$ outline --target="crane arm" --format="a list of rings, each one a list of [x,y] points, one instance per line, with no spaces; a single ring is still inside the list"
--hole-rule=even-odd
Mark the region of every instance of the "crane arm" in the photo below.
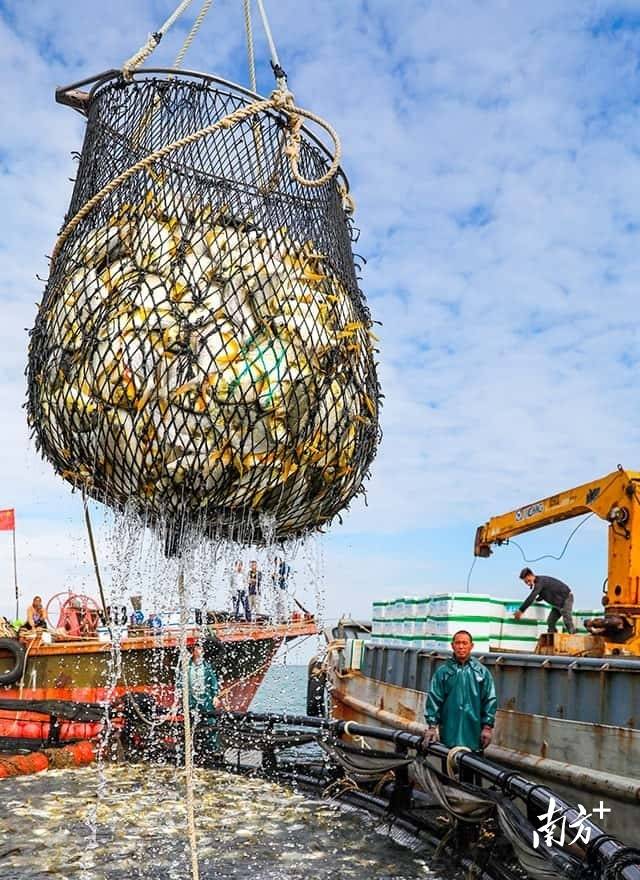
[[[590,632],[605,635],[605,653],[624,653],[640,654],[640,497],[637,493],[640,486],[640,472],[625,471],[620,465],[617,470],[601,478],[492,518],[477,529],[474,550],[476,556],[487,557],[492,554],[492,545],[504,543],[516,535],[591,512],[608,523],[608,554],[607,577],[602,600],[605,610],[605,619],[595,618],[589,622]]]
[[[622,534],[628,533],[627,525],[631,518],[630,506],[640,480],[640,472],[632,472],[619,469],[598,479],[540,500],[504,514],[493,517],[477,529],[474,552],[476,556],[487,557],[492,553],[491,545],[502,543],[515,536],[541,527],[592,512],[612,524],[618,524]]]

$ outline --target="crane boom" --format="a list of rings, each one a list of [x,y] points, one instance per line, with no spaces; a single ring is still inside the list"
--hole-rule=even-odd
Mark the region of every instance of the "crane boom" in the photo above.
[[[605,607],[605,621],[612,632],[624,633],[627,644],[636,653],[640,653],[640,495],[640,472],[628,471],[619,466],[617,470],[598,479],[550,496],[503,514],[493,517],[476,530],[474,554],[485,558],[492,554],[492,545],[504,543],[517,535],[584,514],[593,513],[608,523],[608,576],[603,603]],[[626,622],[624,626],[619,625],[621,620]]]

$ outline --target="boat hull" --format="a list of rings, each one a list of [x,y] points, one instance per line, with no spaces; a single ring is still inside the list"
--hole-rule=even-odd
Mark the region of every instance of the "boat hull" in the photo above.
[[[598,667],[586,667],[587,676],[581,681],[576,667],[568,673],[564,663],[544,667],[544,671],[525,654],[519,663],[513,656],[498,662],[506,655],[485,655],[481,658],[495,673],[499,704],[492,746],[486,752],[487,756],[556,791],[574,803],[580,803],[589,811],[602,805],[612,812],[594,815],[594,821],[618,837],[630,842],[635,841],[640,804],[640,729],[616,724],[605,724],[582,720],[595,700],[597,705],[603,705],[602,685],[597,693],[590,693],[594,681],[589,672]],[[402,727],[416,733],[424,732],[424,705],[431,675],[447,656],[408,649],[365,645],[359,663],[350,666],[340,648],[330,651],[328,657],[328,680],[332,713],[337,718],[390,727]],[[640,682],[640,663],[637,671],[633,666],[607,669],[597,675],[620,674],[615,686],[618,701],[625,685],[628,692],[617,712],[632,708]],[[574,675],[570,686],[577,688],[580,699],[572,700],[577,718],[568,717],[563,703],[564,718],[551,716],[552,709],[558,712],[557,694],[566,689],[566,674]],[[535,678],[541,674],[547,677],[547,715],[528,710],[544,707],[544,694]],[[538,684],[537,692],[529,693]]]
[[[174,699],[176,671],[178,667],[180,644],[177,631],[129,638],[116,645],[96,641],[41,643],[28,645],[23,671],[19,680],[12,684],[0,686],[0,700],[16,699],[26,701],[61,700],[81,704],[112,703],[127,693],[148,693],[163,706],[170,706]],[[221,706],[232,711],[246,712],[282,642],[317,633],[313,619],[281,625],[228,624],[209,627],[209,633],[218,640],[212,661],[219,681]],[[18,712],[0,708],[0,737],[48,740],[50,732],[50,719],[32,711]],[[55,734],[59,741],[89,738],[99,735],[102,726],[64,720]],[[12,655],[0,655],[0,674],[10,671],[14,661]],[[187,643],[192,644],[203,635],[196,629],[187,632]]]

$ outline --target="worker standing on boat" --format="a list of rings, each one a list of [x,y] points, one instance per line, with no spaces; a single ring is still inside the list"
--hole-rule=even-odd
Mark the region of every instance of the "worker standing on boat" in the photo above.
[[[558,579],[548,576],[536,576],[530,568],[524,567],[519,576],[532,591],[513,616],[518,620],[534,601],[545,601],[552,606],[547,619],[547,632],[555,633],[558,619],[562,617],[567,632],[573,634],[576,630],[572,615],[574,596],[568,585]]]
[[[272,582],[274,590],[275,600],[275,618],[277,622],[286,622],[288,617],[286,598],[288,583],[291,572],[290,566],[281,558],[275,556],[272,577]]]
[[[437,669],[431,681],[425,709],[425,720],[428,727],[423,739],[425,746],[438,739],[438,726],[440,731],[439,740],[448,747],[464,746],[474,751],[479,751],[487,747],[491,742],[497,704],[494,681],[491,672],[471,656],[473,642],[471,634],[463,629],[454,634],[452,641],[453,656]]]
[[[259,597],[261,593],[262,572],[257,568],[257,560],[251,560],[247,577],[249,606],[250,612],[250,619],[255,622],[258,611]]]
[[[194,720],[194,749],[201,758],[208,758],[217,753],[219,746],[216,725],[216,720],[212,715],[218,704],[217,696],[219,689],[218,679],[212,664],[205,660],[202,645],[197,643],[193,645],[188,674],[189,696],[189,704]]]
[[[240,619],[240,609],[242,608],[246,622],[250,620],[250,610],[246,587],[247,587],[245,576],[243,569],[243,561],[237,560],[234,570],[231,576],[231,590],[233,605],[233,614],[236,619]]]

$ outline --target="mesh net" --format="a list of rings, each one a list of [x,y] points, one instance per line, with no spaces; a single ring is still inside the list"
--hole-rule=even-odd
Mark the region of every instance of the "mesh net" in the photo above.
[[[64,479],[111,506],[137,511],[149,522],[193,522],[212,536],[262,541],[266,513],[275,539],[299,536],[326,523],[360,491],[377,446],[379,393],[373,358],[371,319],[356,280],[349,227],[335,178],[318,188],[303,187],[293,178],[284,149],[287,120],[277,112],[267,112],[175,150],[148,169],[137,172],[100,201],[68,237],[56,257],[31,336],[28,373],[28,414],[40,450]],[[88,125],[67,221],[108,182],[154,150],[209,125],[251,101],[206,79],[148,77],[110,80],[95,89],[88,110]],[[303,130],[298,168],[304,177],[319,178],[330,166],[326,152]]]

